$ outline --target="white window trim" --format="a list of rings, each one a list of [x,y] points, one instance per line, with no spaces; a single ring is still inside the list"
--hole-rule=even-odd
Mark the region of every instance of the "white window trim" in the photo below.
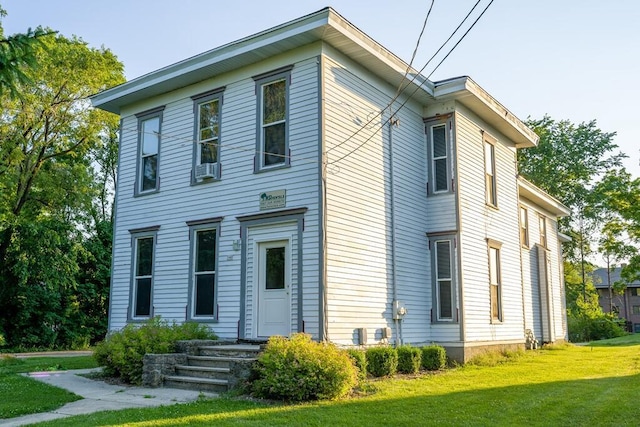
[[[530,235],[529,230],[529,216],[527,207],[521,205],[519,208],[519,221],[521,241],[521,246],[524,248],[529,248]],[[524,222],[523,219],[523,211],[524,213]],[[524,231],[524,238],[523,235],[523,229]]]

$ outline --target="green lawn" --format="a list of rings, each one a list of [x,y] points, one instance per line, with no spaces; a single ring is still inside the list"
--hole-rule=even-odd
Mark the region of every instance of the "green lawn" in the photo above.
[[[10,418],[33,413],[44,412],[55,409],[67,403],[80,399],[81,397],[62,389],[19,375],[19,373],[57,370],[78,369],[96,367],[94,359],[88,355],[83,357],[68,357],[64,358],[48,357],[40,357],[24,359],[8,358],[0,358],[0,418]]]
[[[242,400],[226,399],[207,400],[189,404],[147,409],[132,409],[57,420],[47,425],[63,426],[120,425],[143,426],[204,425],[243,425],[368,426],[387,425],[490,426],[537,425],[541,426],[560,425],[636,426],[640,417],[640,404],[636,401],[640,393],[640,333],[637,339],[628,337],[596,346],[567,346],[526,353],[513,361],[492,366],[467,366],[436,374],[427,374],[415,379],[390,379],[371,382],[376,393],[340,401],[292,405],[271,405]]]

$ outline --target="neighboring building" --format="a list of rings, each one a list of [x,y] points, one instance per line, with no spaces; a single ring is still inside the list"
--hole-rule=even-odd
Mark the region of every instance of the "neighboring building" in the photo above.
[[[207,322],[221,338],[260,338],[303,331],[340,345],[370,345],[383,342],[418,344],[436,342],[446,347],[451,357],[464,361],[483,348],[523,345],[528,329],[544,342],[567,339],[557,216],[569,214],[564,206],[517,176],[516,149],[536,146],[537,135],[467,76],[433,83],[420,75],[406,64],[329,8],[155,71],[92,97],[94,106],[121,115],[121,129],[109,326],[111,330],[158,315],[169,320]],[[521,206],[526,207],[528,223],[524,234],[520,222]],[[538,218],[544,218],[545,232],[538,231]],[[399,86],[407,88],[394,100]]]
[[[640,281],[637,280],[630,283],[625,283],[626,287],[621,294],[615,292],[613,288],[615,282],[623,282],[621,275],[621,267],[611,268],[609,272],[607,268],[601,268],[597,269],[593,272],[594,280],[594,284],[598,293],[599,303],[605,313],[615,313],[620,318],[626,320],[633,332],[640,332]]]

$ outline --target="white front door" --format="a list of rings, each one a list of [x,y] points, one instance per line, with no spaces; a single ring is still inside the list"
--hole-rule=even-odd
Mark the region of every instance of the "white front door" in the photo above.
[[[265,337],[276,335],[289,336],[291,331],[291,321],[290,286],[291,277],[290,244],[288,240],[278,240],[258,243],[258,259],[257,268],[258,272],[256,288],[257,292],[257,337]]]

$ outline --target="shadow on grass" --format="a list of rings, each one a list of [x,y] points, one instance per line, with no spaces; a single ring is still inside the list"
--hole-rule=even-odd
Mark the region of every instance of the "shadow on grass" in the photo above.
[[[385,397],[387,390],[371,397],[334,402],[326,402],[295,405],[267,405],[263,403],[239,400],[220,399],[189,404],[143,410],[130,410],[108,413],[100,413],[84,418],[57,420],[56,425],[111,425],[152,426],[194,425],[294,425],[317,426],[351,425],[360,426],[395,425],[482,426],[511,425],[637,425],[640,411],[634,397],[640,395],[640,375],[553,382],[438,394],[429,394],[428,383],[419,392],[409,391],[406,397]],[[403,391],[394,389],[396,395]],[[544,379],[544,372],[539,373]]]

